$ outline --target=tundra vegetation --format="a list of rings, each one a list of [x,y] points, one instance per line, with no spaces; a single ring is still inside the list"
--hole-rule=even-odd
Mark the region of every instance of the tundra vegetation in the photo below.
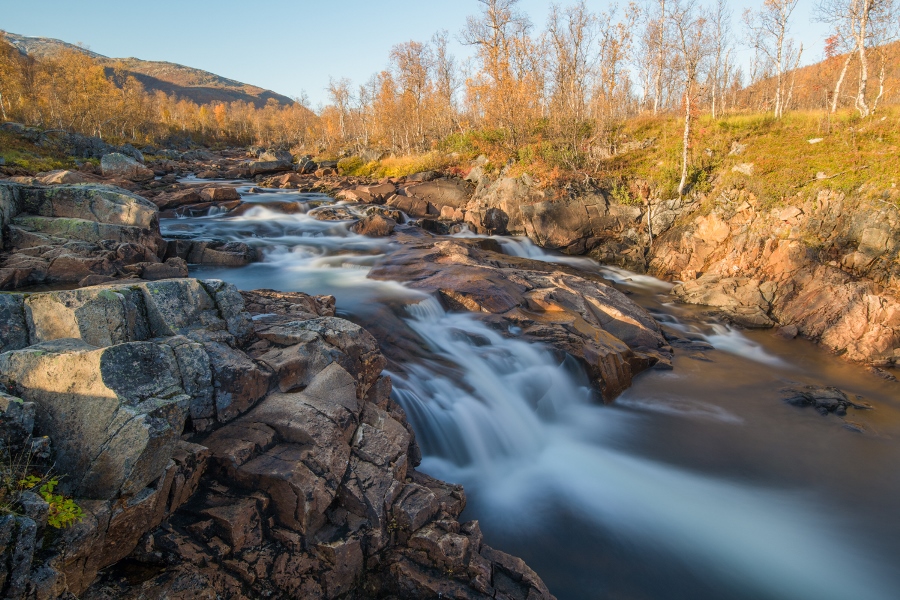
[[[340,159],[344,174],[376,177],[402,175],[429,168],[460,169],[479,154],[490,159],[486,167],[530,174],[542,187],[589,179],[607,183],[625,201],[684,194],[731,177],[731,163],[753,164],[767,199],[778,200],[819,177],[840,188],[857,189],[861,178],[882,189],[895,183],[883,165],[896,152],[897,84],[900,79],[900,14],[895,0],[817,0],[815,16],[833,30],[821,49],[801,47],[792,34],[804,25],[795,16],[797,0],[761,0],[758,6],[736,16],[726,0],[646,0],[612,5],[597,12],[584,0],[566,6],[552,5],[543,23],[537,23],[513,0],[479,0],[480,9],[460,32],[439,31],[427,40],[400,42],[390,52],[384,69],[358,85],[343,77],[328,83],[329,104],[312,112],[303,98],[284,106],[271,99],[262,109],[247,102],[200,104],[161,92],[149,93],[122,69],[101,65],[84,53],[73,50],[35,60],[0,39],[0,118],[133,144],[276,145],[321,158]],[[35,158],[11,146],[2,158],[27,168]],[[452,35],[472,49],[464,63],[449,52]],[[647,180],[630,191],[621,180],[627,166]],[[824,53],[825,61],[801,68],[804,57]],[[63,157],[52,164],[34,164],[32,170],[63,166]],[[731,151],[735,141],[747,149],[747,157]]]

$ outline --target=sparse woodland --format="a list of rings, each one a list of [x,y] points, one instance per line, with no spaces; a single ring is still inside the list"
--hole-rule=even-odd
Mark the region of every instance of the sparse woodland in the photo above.
[[[897,102],[900,79],[900,19],[895,0],[818,0],[816,17],[832,27],[833,35],[823,42],[826,61],[800,68],[802,59],[822,49],[800,47],[790,33],[803,25],[793,16],[798,0],[761,0],[757,8],[736,16],[726,0],[647,0],[611,6],[607,11],[593,12],[585,0],[567,6],[553,5],[541,23],[521,11],[517,0],[479,0],[481,7],[460,32],[438,32],[430,40],[398,43],[388,55],[386,68],[359,85],[341,77],[329,81],[330,104],[313,112],[301,100],[287,107],[272,100],[262,109],[243,102],[201,105],[160,92],[146,93],[139,82],[74,51],[39,61],[24,56],[7,43],[0,43],[0,119],[137,143],[269,144],[295,148],[314,154],[338,155],[372,149],[398,156],[439,152],[484,153],[499,162],[525,163],[545,172],[595,172],[626,143],[633,142],[634,123],[648,117],[679,121],[678,191],[684,192],[697,159],[692,150],[697,122],[757,113],[779,120],[792,111],[814,111],[824,116],[844,110],[865,118]],[[463,63],[448,50],[452,35],[471,48],[471,57]]]

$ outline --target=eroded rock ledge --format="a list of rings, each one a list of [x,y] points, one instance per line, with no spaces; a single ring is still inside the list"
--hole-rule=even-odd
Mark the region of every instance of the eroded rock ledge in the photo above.
[[[179,279],[98,286],[63,292],[1,295],[6,318],[0,332],[0,374],[9,392],[26,403],[5,402],[4,418],[32,410],[35,431],[51,434],[66,493],[75,495],[88,516],[42,546],[47,531],[40,509],[0,519],[0,552],[7,576],[0,584],[5,597],[47,599],[73,594],[81,598],[511,598],[524,600],[553,598],[537,575],[519,560],[484,545],[477,522],[458,522],[466,501],[463,490],[414,471],[421,456],[402,409],[390,399],[391,380],[381,374],[385,361],[374,338],[361,327],[334,317],[334,299],[265,291],[241,293],[225,282]]]

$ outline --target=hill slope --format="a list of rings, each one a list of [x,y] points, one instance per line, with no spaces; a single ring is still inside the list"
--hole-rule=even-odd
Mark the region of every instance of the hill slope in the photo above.
[[[23,53],[38,59],[52,56],[66,50],[72,50],[85,53],[111,71],[116,65],[124,65],[125,71],[141,82],[147,91],[161,91],[191,100],[200,104],[241,100],[262,107],[271,98],[284,105],[294,103],[290,98],[266,89],[219,76],[209,72],[173,63],[158,61],[147,61],[135,58],[110,58],[96,53],[82,47],[52,38],[28,37],[6,32],[5,39]]]

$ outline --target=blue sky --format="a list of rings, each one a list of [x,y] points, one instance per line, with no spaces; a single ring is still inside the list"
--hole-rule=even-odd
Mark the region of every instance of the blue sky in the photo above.
[[[151,2],[132,2],[120,0],[0,0],[0,29],[23,35],[58,38],[71,43],[81,42],[94,51],[111,57],[129,57],[177,62],[295,97],[305,91],[314,106],[327,100],[326,88],[329,77],[347,77],[360,84],[387,65],[390,48],[395,44],[413,39],[426,42],[436,30],[447,29],[455,40],[468,15],[479,12],[478,0],[343,0],[336,2],[304,0],[270,0],[260,3],[232,0],[155,0]],[[821,58],[825,31],[823,25],[809,23],[814,0],[800,0],[794,22],[795,36],[806,44],[804,64]],[[520,5],[536,26],[543,27],[551,1],[521,0]],[[745,7],[757,7],[763,0],[733,0],[736,20]],[[611,2],[604,0],[587,0],[592,10],[605,10]],[[469,49],[454,41],[456,57],[463,58]]]

